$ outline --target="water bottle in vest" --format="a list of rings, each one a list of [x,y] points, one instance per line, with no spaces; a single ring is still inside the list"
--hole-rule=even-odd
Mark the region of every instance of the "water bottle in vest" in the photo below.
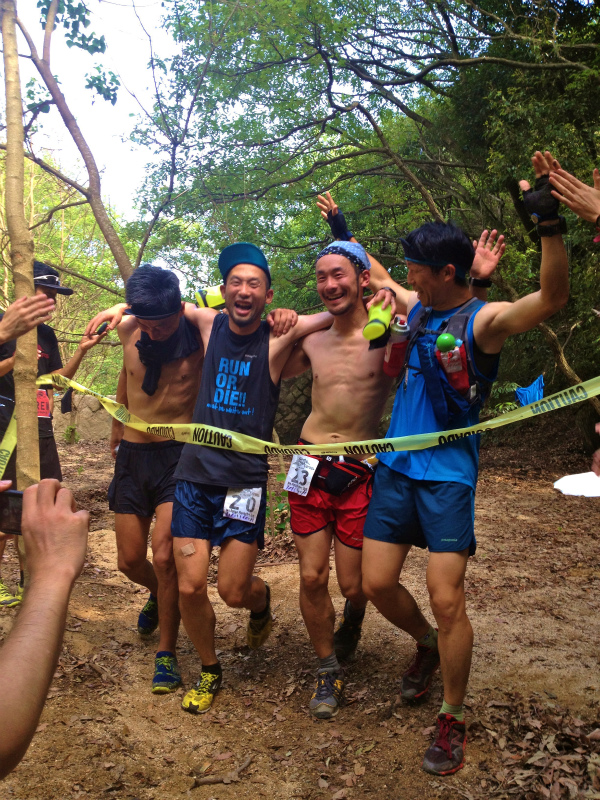
[[[390,327],[391,336],[387,343],[384,357],[383,370],[385,374],[391,377],[397,377],[400,373],[404,364],[409,339],[410,329],[406,320],[400,316],[396,316]]]
[[[213,308],[217,310],[223,309],[225,306],[225,301],[220,290],[220,286],[214,286],[204,289],[200,289],[195,292],[196,304],[199,308]]]
[[[438,336],[436,342],[436,356],[446,375],[448,381],[452,387],[462,394],[467,395],[470,389],[470,385],[465,347],[463,341],[455,339],[451,333],[443,333]]]

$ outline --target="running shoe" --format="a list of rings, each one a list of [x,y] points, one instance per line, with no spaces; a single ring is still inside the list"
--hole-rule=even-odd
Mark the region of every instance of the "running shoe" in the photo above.
[[[2,581],[0,581],[0,607],[7,608],[11,608],[16,606],[21,603],[21,598],[17,596],[13,596],[11,593]]]
[[[342,620],[338,628],[334,634],[334,644],[335,654],[338,660],[347,661],[355,652],[362,634],[362,624],[364,617],[364,609],[360,621],[349,621],[349,605],[350,601],[346,600]]]
[[[443,713],[438,716],[437,723],[439,730],[436,738],[426,752],[422,766],[423,770],[431,774],[442,776],[453,774],[464,766],[464,755],[466,747],[466,732],[465,723],[457,721],[451,714]]]
[[[182,708],[187,711],[194,714],[200,714],[205,713],[210,709],[215,695],[221,686],[222,678],[222,674],[217,675],[207,672],[202,672],[199,680],[194,688],[187,692],[182,702]]]
[[[146,603],[140,613],[138,619],[138,632],[140,636],[149,636],[155,631],[159,624],[158,607],[157,598],[151,593]]]
[[[167,651],[162,651],[156,654],[155,663],[155,672],[152,683],[152,693],[159,694],[166,694],[175,691],[181,684],[181,677],[175,655]]]
[[[258,649],[267,639],[271,633],[273,622],[270,599],[270,587],[266,583],[267,603],[265,610],[260,616],[254,618],[251,612],[247,630],[247,645],[252,649]]]
[[[401,685],[401,697],[407,701],[414,701],[420,699],[427,693],[434,673],[439,667],[440,663],[439,652],[423,645],[417,644],[417,651],[410,666],[402,676]]]
[[[330,719],[338,714],[344,687],[344,672],[342,670],[333,673],[326,671],[322,671],[317,673],[315,689],[312,696],[309,705],[310,714],[317,719]]]

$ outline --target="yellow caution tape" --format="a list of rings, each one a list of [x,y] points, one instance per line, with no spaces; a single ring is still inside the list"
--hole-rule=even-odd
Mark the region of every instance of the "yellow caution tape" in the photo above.
[[[0,479],[2,479],[7,465],[15,448],[17,441],[17,429],[15,412],[13,411],[9,424],[0,445]]]
[[[448,443],[574,404],[600,394],[600,377],[593,378],[531,404],[470,427],[403,437],[317,445],[279,445],[242,434],[195,423],[183,424],[147,423],[129,412],[126,407],[59,374],[48,374],[37,379],[38,386],[51,383],[62,388],[71,388],[80,393],[95,397],[110,415],[127,426],[142,432],[182,442],[255,454],[267,454],[342,455],[359,456],[398,451],[419,450]]]

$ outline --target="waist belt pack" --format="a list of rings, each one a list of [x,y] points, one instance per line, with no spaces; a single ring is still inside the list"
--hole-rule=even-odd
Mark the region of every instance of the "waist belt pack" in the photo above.
[[[332,495],[339,496],[348,491],[352,488],[369,479],[374,475],[374,467],[368,463],[349,458],[330,456],[319,457],[320,462],[313,477],[312,485]]]

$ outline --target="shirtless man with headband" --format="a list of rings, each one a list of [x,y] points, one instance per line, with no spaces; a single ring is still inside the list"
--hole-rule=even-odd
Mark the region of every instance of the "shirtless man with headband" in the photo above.
[[[163,694],[175,691],[182,682],[176,658],[176,644],[180,619],[178,604],[179,597],[171,534],[171,517],[175,485],[174,472],[184,445],[171,439],[126,427],[114,418],[110,446],[115,462],[115,474],[109,489],[109,507],[114,511],[119,568],[129,579],[150,590],[150,597],[138,617],[138,632],[143,637],[150,636],[160,623],[160,637],[152,686],[152,693]],[[217,312],[187,304],[192,322],[185,317],[178,279],[173,272],[147,264],[137,268],[126,284],[126,304],[120,304],[98,315],[87,326],[93,332],[102,321],[110,320],[109,329],[116,327],[123,347],[123,367],[118,381],[117,398],[133,414],[149,422],[169,425],[191,421],[201,379],[204,351],[201,335],[204,327],[209,332]],[[294,312],[281,311],[269,320],[279,333],[287,327]],[[152,564],[147,557],[148,536],[154,514],[156,519],[152,535]]]

